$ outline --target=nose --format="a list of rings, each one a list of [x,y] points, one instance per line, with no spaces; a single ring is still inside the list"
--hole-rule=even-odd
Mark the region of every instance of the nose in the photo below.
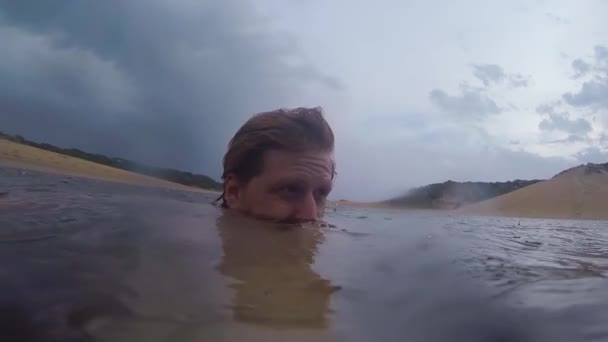
[[[310,193],[305,197],[299,205],[296,212],[296,216],[298,220],[307,221],[317,221],[319,218],[318,206],[314,194]]]

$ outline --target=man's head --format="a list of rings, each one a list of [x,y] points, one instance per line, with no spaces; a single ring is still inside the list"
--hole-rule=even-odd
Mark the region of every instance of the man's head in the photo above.
[[[290,110],[279,110],[257,114],[248,120],[237,132],[230,142],[223,161],[223,206],[241,211],[247,214],[262,218],[281,220],[317,220],[323,215],[326,198],[331,190],[335,171],[335,165],[333,160],[334,138],[333,132],[324,118],[320,108],[298,108]]]

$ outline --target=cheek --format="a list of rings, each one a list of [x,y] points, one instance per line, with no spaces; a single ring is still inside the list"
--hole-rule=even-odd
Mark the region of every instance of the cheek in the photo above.
[[[275,219],[285,219],[293,215],[293,210],[291,206],[287,205],[282,202],[274,201],[259,209],[259,213],[267,217]]]
[[[243,189],[242,187],[241,198],[242,202],[248,206],[253,206],[257,204],[263,203],[263,202],[268,200],[268,195],[262,183],[258,180],[254,178],[254,179],[249,182]]]
[[[259,192],[251,192],[247,198],[247,206],[249,211],[253,214],[268,218],[279,219],[283,219],[292,215],[294,210],[293,205],[283,200],[272,194],[261,191]]]
[[[254,207],[257,205],[266,201],[265,194],[264,192],[260,191],[257,187],[253,186],[248,186],[242,191],[241,196],[241,206],[249,208]]]

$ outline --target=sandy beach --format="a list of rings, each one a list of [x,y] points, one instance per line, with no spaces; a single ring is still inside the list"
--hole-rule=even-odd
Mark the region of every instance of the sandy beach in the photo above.
[[[5,166],[47,172],[66,175],[83,177],[122,183],[161,187],[166,187],[178,190],[204,192],[215,192],[215,191],[186,186],[176,183],[107,166],[81,159],[56,153],[17,143],[4,139],[0,139],[0,166]]]

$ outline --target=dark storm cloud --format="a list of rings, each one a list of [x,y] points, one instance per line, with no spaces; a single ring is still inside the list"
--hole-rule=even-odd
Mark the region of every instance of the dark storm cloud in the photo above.
[[[481,117],[485,117],[492,114],[498,114],[502,111],[492,99],[478,89],[461,89],[461,95],[448,95],[445,91],[438,89],[433,89],[429,95],[430,101],[444,111],[455,114],[464,116]]]
[[[157,164],[206,172],[216,176],[227,139],[244,119],[254,112],[292,105],[302,87],[313,84],[334,90],[341,86],[337,81],[305,63],[297,45],[290,38],[270,30],[267,22],[255,14],[255,8],[246,0],[216,1],[141,1],[131,0],[90,2],[65,0],[47,2],[0,0],[0,40],[3,46],[0,56],[0,126],[3,131],[22,134],[33,139],[146,161]]]
[[[580,59],[576,59],[572,62],[572,66],[575,72],[575,77],[579,77],[590,74],[592,79],[584,82],[579,90],[573,93],[569,92],[564,94],[562,99],[570,105],[577,107],[591,107],[597,109],[608,109],[608,48],[601,46],[594,47],[594,60],[591,64]]]

